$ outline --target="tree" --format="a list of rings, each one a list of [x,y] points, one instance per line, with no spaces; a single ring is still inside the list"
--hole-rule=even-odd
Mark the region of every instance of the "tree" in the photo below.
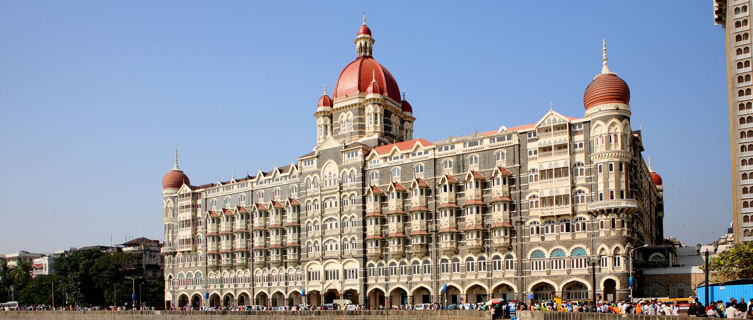
[[[33,278],[21,291],[19,301],[23,304],[46,305],[50,305],[52,301],[51,299],[51,295],[53,287],[52,284],[55,283],[54,291],[55,295],[55,301],[56,305],[62,305],[64,297],[63,293],[60,289],[58,276],[53,275],[40,275]]]
[[[725,281],[739,279],[746,279],[753,278],[753,242],[744,242],[737,244],[731,248],[718,254],[717,256],[710,260],[709,269],[711,276],[715,281]]]
[[[30,264],[25,260],[19,259],[16,266],[10,270],[10,274],[9,274],[11,281],[12,279],[13,284],[18,286],[23,287],[31,280],[31,275],[32,269]]]

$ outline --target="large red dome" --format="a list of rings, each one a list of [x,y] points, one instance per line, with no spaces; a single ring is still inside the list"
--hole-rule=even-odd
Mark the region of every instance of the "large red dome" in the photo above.
[[[630,96],[630,91],[626,82],[613,73],[604,73],[597,75],[587,88],[584,95],[584,105],[586,110],[594,106],[605,103],[620,103],[629,104]]]
[[[190,180],[181,170],[173,169],[164,176],[162,181],[163,189],[176,189],[180,188],[184,184],[190,185]]]
[[[377,82],[379,86],[385,93],[385,95],[396,101],[401,101],[400,92],[399,88],[394,78],[387,69],[370,56],[360,56],[344,68],[339,77],[333,93],[333,98],[338,99],[358,93],[365,93],[370,85],[373,78]]]
[[[662,180],[661,176],[657,173],[652,171],[651,174],[652,179],[656,186],[661,186],[662,184]]]

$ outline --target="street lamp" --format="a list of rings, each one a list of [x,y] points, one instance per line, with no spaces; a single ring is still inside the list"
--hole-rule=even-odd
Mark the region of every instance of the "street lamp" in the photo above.
[[[633,297],[633,292],[635,284],[636,283],[633,278],[633,251],[637,249],[643,248],[648,246],[648,244],[644,244],[644,245],[630,249],[629,254],[629,277],[630,285],[630,300],[632,303]],[[632,244],[628,244],[629,247]]]
[[[594,310],[596,307],[596,270],[595,268],[597,263],[600,259],[600,256],[598,259],[594,257],[589,257],[588,261],[592,268],[592,286],[593,302]]]
[[[126,277],[126,279],[128,279],[132,280],[132,308],[135,308],[136,301],[135,286],[135,281],[136,279],[140,279],[142,277]]]

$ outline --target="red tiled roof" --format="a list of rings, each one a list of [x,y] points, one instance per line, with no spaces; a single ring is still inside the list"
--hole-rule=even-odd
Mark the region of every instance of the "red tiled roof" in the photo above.
[[[457,179],[450,175],[446,175],[448,174],[444,175],[444,176],[447,180],[448,182],[453,183],[457,183],[458,181]]]
[[[241,206],[237,206],[237,209],[239,213],[249,213],[248,209],[245,207]]]
[[[270,249],[275,248],[282,248],[282,245],[280,244],[276,244],[278,245],[270,245],[269,247]]]
[[[442,232],[457,232],[459,231],[455,228],[442,228],[438,231],[441,233]]]
[[[418,206],[414,207],[412,207],[408,210],[411,212],[420,211],[429,211],[427,207],[423,206]]]
[[[300,206],[301,204],[297,199],[293,198],[289,198],[289,201],[291,205]]]
[[[313,151],[311,152],[306,154],[299,157],[300,158],[308,157],[314,155],[315,153],[315,151]]]
[[[392,185],[395,189],[397,191],[402,191],[404,192],[408,190],[401,184],[397,182],[393,182]]]
[[[429,233],[428,231],[424,230],[415,230],[410,233],[411,236],[416,235],[428,235]]]
[[[417,183],[419,187],[430,187],[428,183],[422,179],[418,178],[414,180],[417,182]]]
[[[472,205],[484,205],[484,202],[480,200],[467,200],[469,201],[465,201],[463,205],[465,206]]]
[[[381,212],[370,212],[366,213],[365,217],[379,217],[383,215]]]
[[[512,175],[512,172],[511,172],[505,168],[501,167],[497,167],[497,168],[500,173],[500,174],[505,175]]]
[[[497,222],[492,225],[492,228],[512,228],[512,224],[508,222]]]
[[[510,202],[511,200],[511,198],[507,196],[503,196],[505,197],[493,197],[490,202],[490,203],[499,202]]]
[[[366,237],[365,240],[380,239],[382,239],[382,236],[378,235],[370,235]]]
[[[406,212],[402,210],[390,210],[389,209],[388,214],[405,214]]]
[[[256,250],[260,249],[266,249],[266,247],[264,246],[254,246],[251,248]]]
[[[260,203],[256,203],[255,205],[257,210],[267,211],[267,207]]]
[[[296,247],[300,246],[300,244],[296,242],[292,242],[294,243],[287,243],[286,246],[292,247]]]
[[[248,232],[248,229],[246,228],[240,228],[236,229],[233,229],[233,232]]]
[[[371,185],[373,186],[370,186],[371,191],[373,192],[371,193],[380,194],[384,192],[379,188],[380,187],[375,186]]]
[[[223,249],[221,250],[219,251],[224,253],[225,252],[231,252],[234,250],[230,249]]]
[[[278,201],[272,201],[272,207],[277,208],[284,208],[284,206]]]
[[[270,225],[269,228],[282,228],[282,225],[280,224],[273,224],[275,225]]]
[[[209,216],[212,217],[218,217],[221,215],[218,212],[214,211],[209,211]]]
[[[376,153],[381,155],[389,153],[393,148],[393,147],[397,147],[400,151],[405,151],[410,150],[414,147],[417,142],[420,142],[424,146],[433,146],[434,144],[425,139],[421,138],[422,139],[418,139],[400,142],[392,144],[385,145],[379,146],[373,149]]]
[[[207,236],[217,236],[220,234],[217,232],[207,232]]]
[[[251,229],[254,230],[266,230],[266,228],[262,226],[255,226]]]
[[[438,206],[438,209],[447,208],[458,208],[458,205],[455,203],[443,203]]]
[[[480,173],[476,171],[473,171],[472,169],[471,173],[473,177],[473,178],[478,179],[484,179],[484,176]]]
[[[222,210],[225,215],[233,215],[234,213],[233,211],[227,208],[223,208]]]
[[[518,131],[533,128],[535,125],[535,123],[531,123],[533,124],[529,124],[513,127],[507,128],[508,131]]]

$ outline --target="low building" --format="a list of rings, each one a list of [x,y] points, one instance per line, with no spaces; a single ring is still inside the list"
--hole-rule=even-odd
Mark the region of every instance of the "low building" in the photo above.
[[[55,259],[56,259],[63,253],[57,253],[53,254],[46,255],[38,258],[33,259],[32,266],[32,278],[40,275],[49,275],[54,273],[52,267],[54,263]]]
[[[160,251],[161,246],[159,240],[153,240],[142,237],[140,237],[122,244],[122,252],[130,253],[136,255],[141,260],[144,278],[149,279],[154,279],[162,277],[163,273],[163,260]]]
[[[9,268],[13,268],[18,265],[19,261],[23,260],[27,262],[27,263],[31,265],[34,259],[44,256],[44,254],[40,253],[31,253],[23,250],[16,253],[5,254],[3,257],[4,261]]]
[[[680,246],[670,245],[648,247],[640,249],[636,262],[641,276],[634,294],[635,297],[656,297],[685,298],[695,295],[696,286],[704,282],[704,273],[700,268],[704,263],[704,258],[700,254],[700,247],[690,247],[680,244]]]

